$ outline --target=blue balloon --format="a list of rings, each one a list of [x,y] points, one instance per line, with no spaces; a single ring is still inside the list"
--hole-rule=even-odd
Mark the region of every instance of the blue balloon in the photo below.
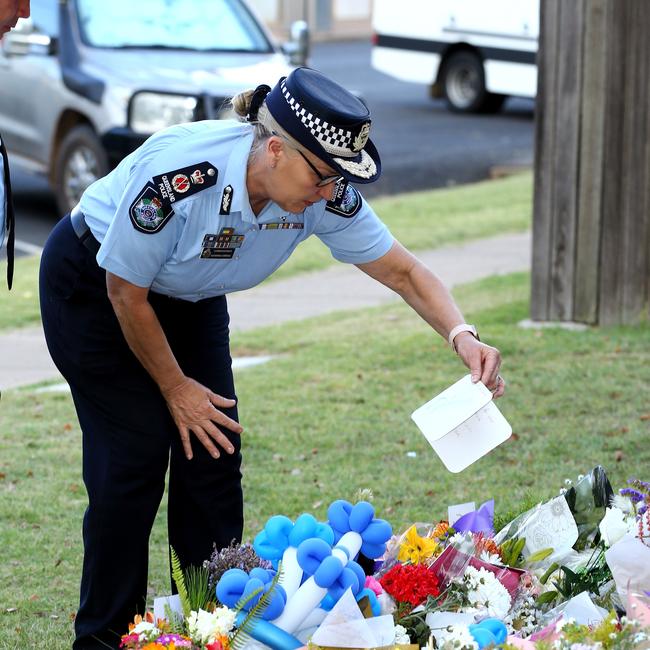
[[[340,577],[344,567],[340,560],[336,557],[330,555],[329,557],[325,557],[313,574],[314,580],[318,586],[325,589],[329,589],[334,583]]]
[[[240,569],[228,569],[221,577],[218,582],[216,588],[216,595],[218,600],[229,608],[233,608],[236,604],[244,590],[249,578],[247,573]]]
[[[253,545],[254,550],[258,556],[272,562],[275,568],[277,568],[277,564],[282,557],[284,550],[272,544],[269,539],[266,531],[263,530],[254,538]]]
[[[337,541],[344,534],[350,531],[349,517],[353,506],[348,502],[344,500],[336,500],[328,507],[328,515],[329,523],[335,533]]]
[[[312,575],[315,573],[325,558],[331,556],[332,549],[330,545],[322,539],[316,538],[312,538],[304,541],[298,546],[297,553],[297,559],[298,563],[305,573]]]
[[[317,526],[315,531],[314,536],[324,540],[331,546],[334,546],[335,536],[334,532],[329,524],[325,523],[319,522]]]
[[[217,584],[216,593],[218,601],[233,609],[242,598],[250,598],[243,607],[244,611],[249,611],[257,605],[263,594],[269,592],[275,573],[261,568],[255,568],[248,574],[240,569],[230,569],[224,573]],[[264,619],[273,620],[281,614],[286,604],[286,592],[282,586],[276,585],[270,597],[270,601],[261,614]]]
[[[338,500],[331,504],[328,510],[329,522],[334,531],[337,543],[346,532],[354,531],[361,535],[362,541],[361,552],[370,559],[374,559],[383,555],[386,548],[386,543],[392,535],[392,527],[384,520],[374,518],[374,508],[370,503],[362,501],[353,506],[348,501]]]
[[[281,559],[283,554],[289,543],[288,537],[293,527],[293,523],[288,517],[281,515],[277,515],[270,518],[267,522],[264,528],[255,538],[253,544],[253,548],[258,555],[263,558],[272,561],[277,569],[277,562]]]
[[[392,527],[388,522],[382,519],[374,519],[365,529],[363,532],[363,537],[364,541],[373,544],[383,544],[389,540],[392,534]]]
[[[349,523],[351,530],[362,534],[370,524],[374,518],[375,511],[372,505],[364,500],[355,504],[350,512]]]
[[[249,633],[252,638],[268,646],[274,650],[294,650],[303,647],[303,643],[288,633],[266,620],[256,619],[252,623]],[[239,612],[236,617],[236,625],[240,626],[245,617],[245,612]]]
[[[487,629],[479,626],[480,625],[470,625],[469,628],[470,633],[478,645],[480,650],[491,645],[496,646],[497,644],[495,636]]]
[[[270,542],[279,548],[286,548],[289,544],[288,538],[293,528],[293,523],[288,517],[281,515],[277,515],[270,518],[265,526],[266,531]]]
[[[366,578],[366,574],[362,568],[358,563],[354,561],[350,561],[346,566],[347,569],[352,570],[356,574],[359,587],[358,589],[353,591],[353,594],[357,594],[358,591],[364,587]]]
[[[506,625],[500,620],[496,618],[488,618],[481,621],[478,626],[486,629],[492,633],[495,638],[498,645],[502,644],[506,641],[508,633]]]

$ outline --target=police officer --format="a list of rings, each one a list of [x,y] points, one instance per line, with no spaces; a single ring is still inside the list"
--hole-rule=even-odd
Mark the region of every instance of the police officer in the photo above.
[[[15,218],[11,192],[11,186],[8,159],[6,149],[0,133],[0,248],[6,240],[7,250],[7,280],[8,288],[11,289],[13,280],[14,257]],[[0,39],[15,26],[19,18],[27,18],[30,14],[30,0],[0,0]]]
[[[169,540],[184,564],[199,564],[209,556],[214,541],[220,547],[241,536],[243,523],[240,477],[240,433],[229,351],[226,294],[256,285],[280,266],[300,242],[313,234],[320,238],[339,261],[351,263],[396,291],[453,346],[473,374],[501,396],[505,386],[498,376],[499,351],[480,342],[473,327],[467,324],[440,281],[397,242],[352,184],[374,182],[382,172],[379,156],[369,137],[371,119],[364,103],[313,69],[299,68],[272,88],[261,86],[232,100],[241,121],[208,121],[175,126],[154,135],[107,176],[88,188],[72,214],[57,225],[46,244],[41,267],[41,310],[50,354],[70,384],[83,435],[83,474],[89,497],[83,528],[85,554],[74,648],[114,647],[135,612],[144,611],[147,581],[148,536],[163,492],[166,469],[170,466],[168,517]]]

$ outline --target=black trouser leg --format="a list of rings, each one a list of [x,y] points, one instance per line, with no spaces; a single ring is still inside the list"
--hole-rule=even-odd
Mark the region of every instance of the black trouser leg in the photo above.
[[[184,564],[198,564],[209,557],[213,541],[220,546],[241,535],[242,506],[237,435],[232,437],[238,453],[215,462],[194,439],[194,461],[184,460],[179,435],[157,387],[129,350],[106,294],[104,272],[98,268],[92,254],[80,245],[67,219],[56,226],[44,250],[41,268],[41,307],[46,338],[53,359],[70,384],[83,435],[84,460],[83,473],[90,503],[84,519],[84,561],[79,612],[76,621],[75,650],[118,647],[120,634],[126,633],[129,620],[145,609],[149,535],[162,494],[170,449],[172,454],[169,514],[170,539]],[[212,299],[193,304],[150,294],[150,299],[173,350],[184,372],[224,396],[235,397],[228,348],[226,299]],[[236,418],[236,408],[227,413]]]

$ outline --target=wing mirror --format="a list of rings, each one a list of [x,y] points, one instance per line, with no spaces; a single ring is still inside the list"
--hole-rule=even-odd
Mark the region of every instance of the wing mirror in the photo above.
[[[308,24],[303,20],[299,20],[292,23],[290,30],[290,40],[284,44],[282,48],[290,63],[295,66],[305,66],[308,62],[310,51],[310,34]]]

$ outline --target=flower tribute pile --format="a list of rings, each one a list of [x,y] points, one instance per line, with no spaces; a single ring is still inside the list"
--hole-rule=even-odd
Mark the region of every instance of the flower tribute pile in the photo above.
[[[650,483],[633,479],[615,495],[603,469],[599,467],[565,486],[558,496],[525,511],[495,533],[494,503],[490,501],[455,520],[413,525],[397,536],[386,521],[376,518],[371,503],[338,501],[330,505],[326,524],[305,513],[294,522],[283,516],[272,516],[251,545],[234,545],[216,552],[185,584],[186,574],[174,575],[179,589],[179,605],[166,608],[163,618],[138,617],[120,646],[132,650],[189,648],[193,650],[225,650],[249,647],[291,650],[305,646],[389,647],[471,650],[493,648],[539,650],[565,650],[649,649],[650,641]],[[345,629],[344,644],[330,641],[339,638]],[[375,631],[388,620],[381,634]]]

